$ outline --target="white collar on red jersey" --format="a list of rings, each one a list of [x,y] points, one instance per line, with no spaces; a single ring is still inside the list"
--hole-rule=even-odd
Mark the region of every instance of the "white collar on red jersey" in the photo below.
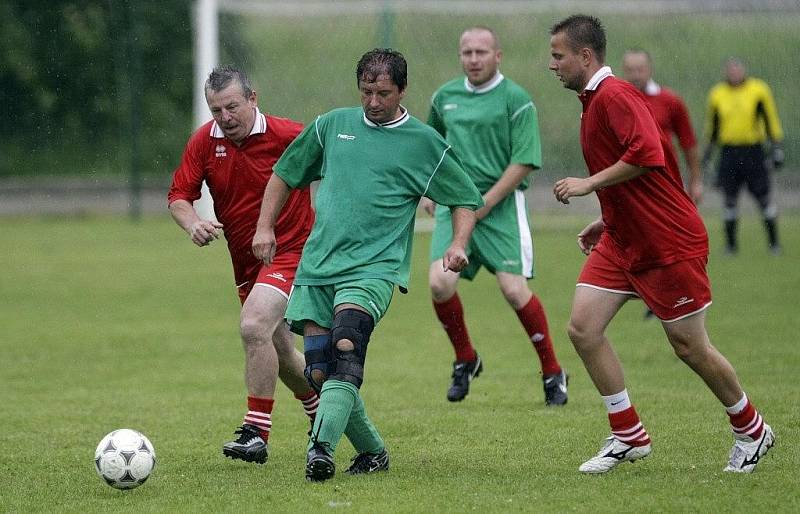
[[[407,109],[401,105],[399,107],[401,114],[398,118],[387,122],[381,123],[376,123],[372,121],[367,118],[365,112],[363,115],[363,119],[366,124],[371,127],[395,128],[400,126],[406,122],[410,119],[410,115]]]
[[[265,115],[261,113],[257,106],[254,107],[256,115],[254,124],[249,135],[260,134],[266,133],[267,129],[267,123]],[[225,138],[225,135],[222,130],[214,120],[211,127],[210,136],[214,138]]]
[[[504,75],[498,71],[492,79],[485,83],[479,86],[475,86],[470,83],[467,77],[465,77],[464,82],[464,86],[467,91],[476,94],[482,94],[490,91],[497,87],[504,79]]]
[[[592,76],[583,91],[591,91],[596,90],[600,83],[605,79],[611,76],[614,76],[610,67],[608,66],[603,66]]]
[[[649,79],[645,87],[644,93],[649,96],[656,96],[660,94],[661,90],[661,86],[657,83],[651,79]]]

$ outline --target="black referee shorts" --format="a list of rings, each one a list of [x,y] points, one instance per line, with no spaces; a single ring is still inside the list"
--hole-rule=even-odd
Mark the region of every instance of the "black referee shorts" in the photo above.
[[[765,162],[764,152],[761,144],[748,146],[722,146],[718,174],[718,184],[727,198],[735,198],[738,194],[742,184],[746,184],[749,191],[755,198],[760,198],[770,193],[770,181]]]

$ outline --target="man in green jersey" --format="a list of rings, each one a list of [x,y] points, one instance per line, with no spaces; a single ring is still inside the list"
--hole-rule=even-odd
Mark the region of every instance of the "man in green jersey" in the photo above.
[[[453,147],[471,178],[483,196],[484,206],[476,212],[478,221],[467,251],[471,264],[461,272],[460,277],[472,280],[482,265],[494,274],[504,297],[516,313],[539,357],[543,378],[546,405],[564,405],[567,401],[567,376],[555,355],[543,306],[526,281],[533,277],[533,245],[524,194],[532,171],[541,167],[541,150],[536,109],[527,91],[498,72],[502,54],[497,36],[489,27],[477,26],[468,29],[461,35],[459,53],[465,75],[446,83],[434,94],[428,123],[446,138]],[[482,371],[483,363],[473,347],[466,327],[462,305],[457,292],[459,274],[443,272],[442,259],[452,239],[449,210],[423,199],[423,207],[436,218],[432,241],[429,279],[434,309],[454,348],[456,356],[452,376],[453,381],[447,393],[448,401],[461,401],[468,393],[471,380]]]
[[[351,474],[368,473],[388,469],[389,462],[385,444],[365,412],[359,389],[362,383],[367,344],[377,322],[385,315],[396,285],[403,293],[407,291],[416,206],[423,196],[451,208],[453,239],[443,255],[443,269],[455,274],[469,264],[465,249],[475,222],[474,210],[483,205],[479,194],[445,140],[431,128],[410,115],[401,104],[407,82],[407,66],[402,54],[388,49],[375,49],[363,55],[355,70],[363,107],[337,109],[317,117],[289,146],[277,164],[267,186],[253,246],[254,255],[269,263],[276,250],[274,224],[290,190],[321,179],[316,198],[316,221],[303,252],[286,314],[293,331],[303,334],[307,377],[321,398],[308,449],[306,479],[319,482],[334,476],[334,451],[344,433],[358,452],[347,472]]]

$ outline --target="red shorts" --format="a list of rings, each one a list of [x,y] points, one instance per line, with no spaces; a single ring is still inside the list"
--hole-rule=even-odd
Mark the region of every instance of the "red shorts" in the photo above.
[[[234,265],[238,292],[242,305],[254,286],[268,287],[276,290],[288,299],[296,275],[296,271],[301,257],[301,252],[288,252],[277,254],[269,266],[265,266],[262,261],[257,261],[251,257],[242,271]]]
[[[637,296],[641,298],[652,312],[662,321],[671,322],[690,316],[705,309],[712,303],[710,284],[706,269],[707,257],[700,257],[667,265],[644,270],[632,273],[621,268],[597,251],[592,251],[589,256],[578,278],[578,286],[590,287],[610,292]]]

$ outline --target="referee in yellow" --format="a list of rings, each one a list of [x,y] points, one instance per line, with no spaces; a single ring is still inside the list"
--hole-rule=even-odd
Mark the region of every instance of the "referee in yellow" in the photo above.
[[[724,194],[724,215],[726,238],[726,253],[734,256],[737,252],[738,197],[741,186],[745,183],[761,209],[768,238],[770,251],[776,255],[782,253],[777,232],[777,208],[771,194],[770,168],[778,168],[784,164],[784,153],[782,147],[783,133],[770,87],[762,80],[747,76],[745,67],[741,60],[732,57],[727,60],[725,67],[726,80],[714,86],[708,96],[705,133],[709,143],[704,152],[703,163],[704,169],[709,164],[714,146],[718,144],[721,148],[718,172],[718,183]],[[770,143],[768,160],[764,146],[768,139]]]

